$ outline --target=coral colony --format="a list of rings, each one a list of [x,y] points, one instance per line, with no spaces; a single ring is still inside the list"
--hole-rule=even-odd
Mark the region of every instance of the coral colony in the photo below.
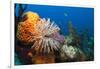
[[[40,50],[42,52],[48,52],[49,54],[49,52],[54,50],[58,50],[59,47],[60,49],[60,42],[62,42],[60,39],[61,35],[60,37],[59,32],[60,29],[57,25],[52,22],[51,23],[49,18],[48,20],[39,18],[39,17],[36,13],[30,12],[26,12],[28,13],[24,13],[28,15],[27,18],[28,19],[23,22],[20,22],[18,26],[18,30],[17,35],[18,40],[22,41],[23,42],[28,44],[32,42],[34,42],[34,45],[33,43],[32,48],[36,48],[34,49],[39,51]]]
[[[66,36],[61,34],[61,32],[60,27],[53,21],[49,19],[51,18],[41,18],[41,17],[38,13],[30,11],[26,12],[21,15],[21,20],[17,20],[18,25],[17,25],[16,29],[16,33],[15,35],[16,39],[15,54],[16,52],[15,58],[15,62],[17,62],[19,60],[20,63],[19,64],[39,64],[50,63],[67,62],[82,61],[86,61],[93,60],[93,51],[94,51],[93,47],[94,43],[93,38],[87,40],[85,35],[89,35],[86,32],[82,34],[84,39],[81,39],[81,35],[77,33],[76,29],[73,26],[71,21],[69,21],[68,26],[69,30],[69,34]],[[84,46],[84,42],[86,47],[86,44],[88,47],[86,49],[82,48]],[[14,63],[17,65],[19,65],[18,64]]]

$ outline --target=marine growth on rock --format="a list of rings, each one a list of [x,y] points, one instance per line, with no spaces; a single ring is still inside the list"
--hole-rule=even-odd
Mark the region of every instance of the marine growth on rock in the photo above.
[[[22,42],[23,44],[27,45],[31,43],[33,43],[32,48],[31,46],[32,50],[34,47],[34,50],[40,52],[44,52],[49,53],[51,51],[58,50],[60,47],[61,43],[65,42],[64,41],[64,36],[60,35],[59,33],[60,29],[55,23],[50,21],[50,19],[40,18],[40,17],[37,13],[31,12],[28,12],[24,13],[22,17],[23,17],[22,23],[21,21],[18,25],[17,34],[17,36],[18,40]]]

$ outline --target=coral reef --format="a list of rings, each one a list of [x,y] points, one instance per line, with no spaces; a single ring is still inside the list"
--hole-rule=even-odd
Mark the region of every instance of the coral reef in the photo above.
[[[86,60],[86,56],[82,50],[78,47],[73,45],[74,46],[67,44],[72,42],[71,41],[71,40],[68,39],[70,38],[66,38],[64,44],[61,49],[60,56],[61,54],[61,60],[64,61],[85,61]],[[68,40],[68,41],[67,42],[67,40]]]
[[[64,61],[82,61],[86,60],[86,57],[82,50],[75,46],[71,46],[71,45],[68,46],[66,42],[63,46],[62,45],[60,56],[61,54],[61,60]]]
[[[23,64],[38,64],[49,63],[66,62],[80,61],[93,60],[94,58],[94,40],[93,36],[89,36],[89,34],[87,30],[83,32],[83,31],[79,33],[75,27],[73,26],[72,21],[69,21],[68,24],[68,31],[69,31],[67,35],[63,35],[63,33],[61,33],[61,30],[59,26],[54,22],[49,19],[51,18],[45,19],[47,18],[41,18],[38,13],[32,12],[31,11],[25,12],[27,5],[25,7],[20,4],[19,5],[19,9],[18,16],[15,15],[15,24],[16,22],[15,28],[16,26],[15,31],[16,29],[15,36],[16,40],[15,41],[15,54],[16,52],[15,58],[16,56],[15,64],[20,64],[20,61]],[[16,5],[15,6],[16,8]]]
[[[28,55],[32,58],[31,62],[32,60],[32,63],[37,63],[35,64],[42,63],[54,63],[55,61],[55,56],[54,51],[58,51],[60,48],[61,44],[65,43],[64,42],[64,36],[59,34],[60,29],[55,23],[50,21],[50,19],[47,19],[47,21],[44,17],[43,19],[39,17],[40,16],[36,13],[32,12],[27,12],[22,15],[23,18],[22,21],[18,24],[17,35],[16,35],[18,40],[24,45],[29,46],[27,45],[32,44],[30,51],[31,49],[32,51],[28,53],[27,51],[27,57]],[[34,53],[35,51],[35,55]],[[27,59],[26,57],[25,59]]]
[[[55,63],[55,57],[54,53],[50,53],[48,54],[37,54],[33,55],[32,59],[32,63],[37,64],[42,64],[47,63],[45,64],[50,63]]]
[[[77,31],[75,27],[72,25],[72,21],[70,21],[68,22],[69,34],[67,38],[69,38],[71,42],[69,44],[76,46],[78,46],[79,47],[81,42],[80,37],[80,36]]]
[[[87,57],[87,60],[94,60],[94,40],[93,36],[89,37],[89,31],[86,29],[81,35],[81,48]]]

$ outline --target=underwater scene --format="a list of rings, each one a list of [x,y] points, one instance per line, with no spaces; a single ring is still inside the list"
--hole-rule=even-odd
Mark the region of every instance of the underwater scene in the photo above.
[[[17,3],[15,4],[14,5],[14,16],[15,36],[14,35],[15,40],[14,53],[15,53],[14,58],[14,64],[17,65],[23,65],[38,64],[42,64],[61,63],[76,62],[89,61],[93,61],[94,59],[94,8],[79,7],[61,6],[44,5],[26,4],[21,4]]]

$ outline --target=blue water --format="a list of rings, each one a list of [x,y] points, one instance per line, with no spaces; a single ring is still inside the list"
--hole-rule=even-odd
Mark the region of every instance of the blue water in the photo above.
[[[31,11],[35,12],[39,14],[41,18],[50,18],[51,20],[52,21],[53,21],[60,27],[61,31],[63,34],[63,35],[67,35],[68,33],[68,22],[71,21],[72,21],[73,26],[78,30],[76,31],[80,31],[78,32],[83,31],[86,29],[88,29],[90,37],[91,36],[95,35],[94,34],[94,9],[92,8],[76,7],[72,7],[66,6],[67,7],[63,6],[54,6],[40,5],[33,5],[29,4],[26,6],[28,6],[26,10],[25,11],[25,12],[30,11]],[[16,15],[18,16],[18,8],[19,8],[17,5]]]

